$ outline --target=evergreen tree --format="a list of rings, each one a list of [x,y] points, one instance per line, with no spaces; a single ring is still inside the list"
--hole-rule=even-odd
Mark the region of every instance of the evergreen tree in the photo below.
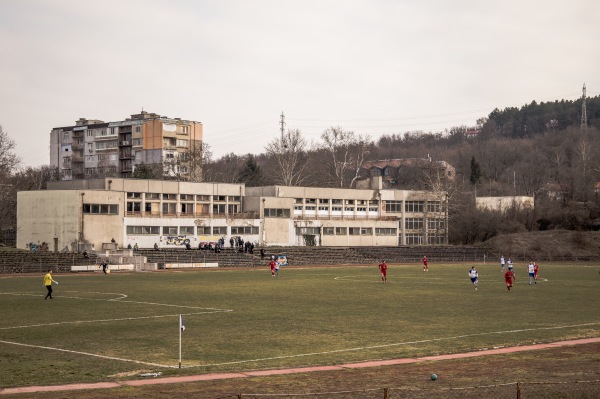
[[[156,177],[153,168],[148,165],[144,163],[140,163],[139,165],[136,165],[135,169],[132,174],[133,179],[134,178],[141,179],[155,179]]]
[[[240,183],[245,183],[246,186],[251,187],[255,186],[259,186],[263,183],[264,178],[262,170],[258,165],[255,158],[252,154],[248,154],[246,161],[242,169],[239,171],[237,181]]]
[[[474,156],[472,156],[470,163],[470,168],[471,172],[470,177],[470,182],[474,185],[475,185],[480,181],[482,174],[480,167]]]

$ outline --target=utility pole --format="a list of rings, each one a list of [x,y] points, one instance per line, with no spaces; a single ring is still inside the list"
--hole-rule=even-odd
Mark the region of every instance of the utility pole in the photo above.
[[[283,141],[285,126],[285,117],[283,111],[282,112],[280,116],[280,124],[281,138]]]
[[[587,122],[586,105],[586,89],[585,82],[583,86],[582,106],[581,126],[581,130],[583,131],[587,126]]]

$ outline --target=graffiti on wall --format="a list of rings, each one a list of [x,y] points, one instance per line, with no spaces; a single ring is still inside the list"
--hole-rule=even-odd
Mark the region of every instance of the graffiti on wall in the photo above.
[[[165,245],[185,246],[189,244],[190,244],[190,239],[186,237],[188,236],[182,235],[178,235],[180,236],[166,236],[164,240]]]

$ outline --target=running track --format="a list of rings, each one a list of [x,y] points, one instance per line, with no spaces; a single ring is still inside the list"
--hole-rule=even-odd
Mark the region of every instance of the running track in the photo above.
[[[510,353],[578,345],[596,343],[600,343],[600,338],[589,338],[551,343],[512,347],[455,354],[445,355],[375,361],[328,366],[254,371],[239,373],[221,373],[159,378],[139,380],[127,380],[116,382],[108,382],[46,386],[35,386],[0,389],[0,395],[24,393],[63,391],[118,388],[124,386],[134,387],[138,386],[162,384],[172,384],[190,382],[239,378],[313,372],[363,368],[416,363],[420,362],[467,358]]]

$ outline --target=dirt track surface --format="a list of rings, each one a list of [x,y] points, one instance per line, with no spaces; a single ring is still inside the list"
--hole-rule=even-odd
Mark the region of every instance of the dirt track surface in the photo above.
[[[600,338],[578,340],[489,350],[459,354],[407,359],[396,359],[377,362],[366,362],[333,366],[302,368],[282,370],[264,370],[252,372],[211,374],[175,377],[129,380],[91,384],[80,384],[0,389],[0,395],[4,398],[43,398],[47,399],[68,398],[94,399],[99,398],[154,398],[163,399],[176,397],[193,398],[234,398],[239,394],[296,393],[344,391],[355,391],[388,387],[431,388],[433,383],[437,387],[464,387],[522,382],[556,382],[600,380]],[[431,373],[436,373],[440,378],[436,381],[431,381]]]

